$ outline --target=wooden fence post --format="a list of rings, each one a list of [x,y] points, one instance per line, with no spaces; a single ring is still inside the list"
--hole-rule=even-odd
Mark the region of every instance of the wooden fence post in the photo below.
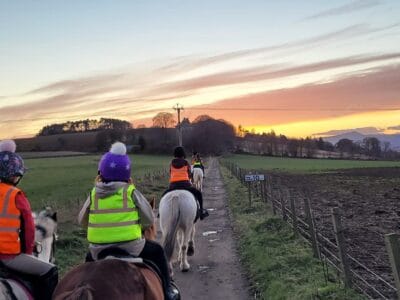
[[[350,269],[347,258],[345,241],[342,227],[341,220],[338,207],[336,207],[332,209],[332,220],[333,218],[334,231],[337,243],[343,276],[343,280],[346,287],[350,288],[351,286],[351,276]]]
[[[292,215],[292,222],[294,233],[297,237],[298,235],[298,225],[296,211],[294,197],[292,197],[289,190],[288,191],[288,195],[290,202],[291,211]]]
[[[267,178],[265,178],[265,179],[262,183],[263,187],[262,190],[262,198],[265,203],[267,202],[267,195],[266,182]]]
[[[397,290],[397,296],[399,300],[400,298],[400,235],[398,234],[393,233],[389,234],[385,234],[385,240],[386,248],[388,253],[394,279],[396,288]]]
[[[252,204],[251,199],[251,183],[249,180],[248,185],[248,196],[249,202],[249,206],[250,208]]]
[[[283,187],[281,187],[281,189],[279,191],[279,195],[280,201],[282,212],[282,219],[285,221],[287,221],[286,209],[285,208],[285,200]]]
[[[305,207],[306,219],[307,223],[309,227],[309,231],[311,239],[314,257],[319,258],[320,258],[320,255],[317,240],[314,223],[313,217],[310,204],[310,199],[309,195],[307,191],[305,191],[305,197],[303,198]]]

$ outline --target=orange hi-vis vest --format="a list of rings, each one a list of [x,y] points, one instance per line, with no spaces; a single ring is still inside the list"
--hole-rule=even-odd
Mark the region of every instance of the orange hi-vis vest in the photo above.
[[[20,191],[19,189],[13,186],[4,183],[0,183],[0,254],[19,254],[21,251],[21,244],[19,235],[20,231],[21,222],[20,218],[21,214],[19,210],[16,206],[16,196]]]
[[[188,172],[188,166],[186,165],[180,168],[176,168],[171,165],[170,170],[170,183],[181,181],[190,181],[190,180]]]

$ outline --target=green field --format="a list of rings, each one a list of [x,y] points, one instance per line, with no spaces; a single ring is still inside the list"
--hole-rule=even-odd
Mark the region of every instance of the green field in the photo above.
[[[236,163],[239,167],[247,169],[259,169],[275,171],[294,172],[323,172],[342,169],[365,168],[390,167],[400,167],[400,161],[370,161],[348,160],[320,159],[285,158],[250,155],[231,155],[224,158],[227,161]]]
[[[87,156],[46,158],[25,159],[25,165],[29,169],[21,182],[19,186],[26,194],[31,204],[33,210],[38,211],[46,206],[50,206],[57,211],[59,222],[59,240],[57,244],[56,259],[62,273],[83,260],[87,246],[85,231],[77,225],[77,216],[80,209],[92,187],[97,173],[97,167],[100,155]],[[166,168],[170,160],[169,156],[132,155],[132,176],[137,187],[148,199],[154,197],[159,198],[163,190],[167,188],[168,183],[165,178],[151,179],[142,178],[145,174]]]

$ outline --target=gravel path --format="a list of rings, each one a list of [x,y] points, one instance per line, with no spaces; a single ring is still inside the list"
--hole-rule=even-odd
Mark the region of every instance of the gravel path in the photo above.
[[[226,194],[221,176],[217,159],[211,158],[208,162],[205,173],[206,177],[204,182],[203,193],[205,208],[209,209],[210,215],[203,221],[198,221],[196,225],[195,248],[195,256],[189,257],[189,261],[191,268],[189,272],[185,273],[180,272],[179,268],[175,265],[175,280],[180,288],[183,300],[194,299],[206,299],[210,300],[217,299],[250,299],[247,282],[242,274],[240,263],[237,255],[228,213]]]

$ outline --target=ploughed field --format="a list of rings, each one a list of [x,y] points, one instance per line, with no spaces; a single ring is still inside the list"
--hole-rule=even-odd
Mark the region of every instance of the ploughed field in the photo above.
[[[58,221],[58,231],[59,239],[56,245],[56,263],[60,268],[62,273],[83,261],[87,250],[86,231],[76,224],[78,213],[94,184],[100,155],[92,155],[61,157],[55,152],[54,157],[40,158],[44,155],[53,157],[51,153],[38,153],[23,153],[25,164],[28,170],[19,186],[26,194],[31,204],[33,210],[38,211],[46,206],[50,206],[57,211]],[[148,200],[154,197],[158,199],[168,183],[161,171],[166,169],[170,160],[169,156],[137,155],[131,155],[132,167],[132,175],[134,183]]]
[[[360,161],[350,161],[338,160],[329,161],[313,159],[287,159],[239,155],[226,158],[230,161],[236,162],[242,168],[257,170],[272,177],[272,186],[276,189],[279,181],[282,189],[288,189],[295,200],[297,211],[304,216],[303,204],[304,188],[309,191],[317,231],[335,243],[331,211],[332,207],[339,207],[341,213],[348,253],[357,260],[390,283],[393,284],[390,266],[383,236],[388,233],[400,233],[400,162]],[[370,273],[352,263],[353,268],[366,280],[389,298],[394,297],[390,290]],[[290,207],[288,201],[285,206]]]

